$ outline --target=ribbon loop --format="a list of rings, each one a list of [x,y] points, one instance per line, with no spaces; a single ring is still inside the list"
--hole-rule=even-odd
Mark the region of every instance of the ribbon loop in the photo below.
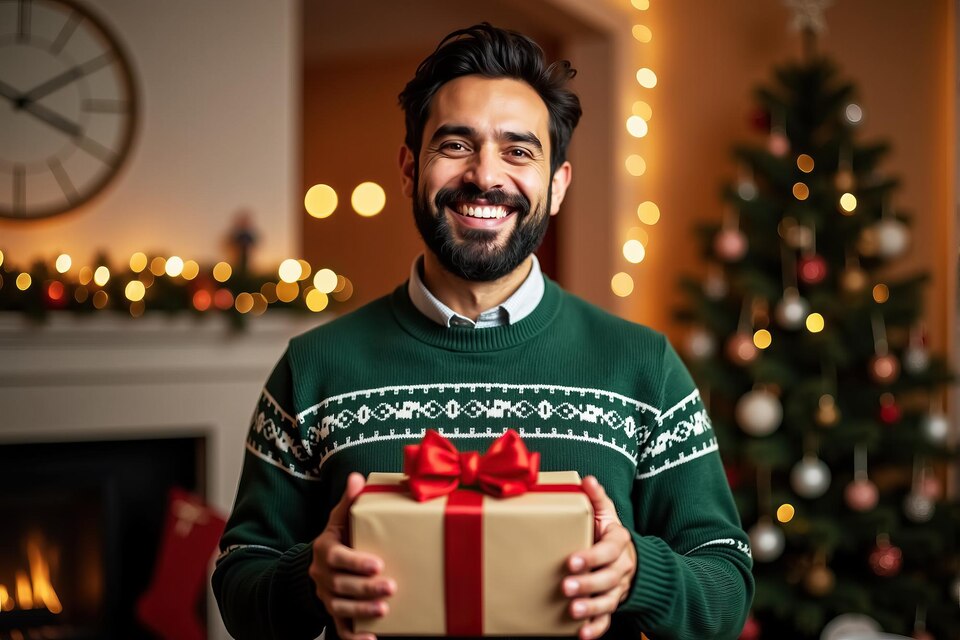
[[[420,445],[407,445],[404,450],[405,468],[412,496],[419,501],[423,501],[450,494],[460,486],[476,487],[485,493],[501,498],[520,495],[536,484],[540,460],[539,453],[530,453],[517,432],[511,429],[493,443],[484,455],[474,452],[459,452],[449,440],[433,430],[428,430]]]

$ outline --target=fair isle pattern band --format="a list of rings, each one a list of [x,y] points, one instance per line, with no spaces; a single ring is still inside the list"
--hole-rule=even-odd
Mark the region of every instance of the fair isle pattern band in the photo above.
[[[700,544],[683,555],[688,556],[701,549],[710,546],[729,546],[734,548],[749,557],[752,557],[752,552],[750,546],[744,541],[731,538],[724,538],[710,541]]]
[[[696,389],[667,410],[661,413],[657,421],[660,426],[641,450],[637,468],[637,479],[645,479],[681,465],[718,450],[718,446],[709,417],[700,397],[699,393]]]

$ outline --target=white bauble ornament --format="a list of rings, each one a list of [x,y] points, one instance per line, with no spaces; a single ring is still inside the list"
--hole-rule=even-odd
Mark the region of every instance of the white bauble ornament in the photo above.
[[[714,239],[714,251],[719,258],[726,262],[735,262],[740,260],[746,254],[748,245],[746,236],[740,231],[734,228],[724,228],[719,231]]]
[[[881,219],[876,225],[877,252],[880,257],[889,259],[897,257],[904,253],[908,249],[910,238],[909,230],[904,223],[892,218]]]
[[[921,424],[921,431],[930,443],[941,445],[945,443],[949,432],[949,420],[945,414],[938,412],[934,412],[925,416]]]
[[[737,192],[740,198],[746,201],[750,201],[756,198],[758,192],[756,185],[752,180],[744,179],[739,182],[737,186]]]
[[[716,340],[712,334],[703,328],[695,328],[687,337],[686,346],[686,350],[689,356],[695,360],[703,360],[712,356],[716,351]]]
[[[903,367],[910,373],[915,375],[923,372],[928,368],[930,361],[930,356],[928,351],[922,347],[918,346],[910,346],[903,352]]]
[[[777,430],[781,424],[783,413],[782,405],[778,397],[766,390],[758,389],[746,393],[738,400],[735,410],[735,415],[738,423],[743,431],[750,435],[757,436],[766,436]]]
[[[774,314],[778,324],[787,329],[797,329],[801,327],[809,314],[810,308],[809,303],[793,289],[788,289],[775,308]]]
[[[852,640],[856,639],[865,640],[869,638],[879,638],[882,631],[881,627],[874,619],[862,614],[847,613],[839,615],[827,624],[821,632],[820,640]]]
[[[918,523],[926,523],[933,517],[935,509],[935,502],[927,496],[915,491],[911,491],[904,499],[903,507],[906,517],[913,522]]]
[[[814,499],[823,495],[830,486],[831,474],[829,467],[822,461],[814,455],[807,455],[792,468],[790,478],[791,486],[799,496],[810,499]]]
[[[747,531],[749,537],[753,559],[759,562],[771,562],[777,559],[783,553],[785,546],[785,538],[780,528],[774,525],[767,517],[759,521]]]

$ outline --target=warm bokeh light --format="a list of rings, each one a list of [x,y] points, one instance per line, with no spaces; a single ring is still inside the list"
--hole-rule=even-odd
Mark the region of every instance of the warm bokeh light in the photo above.
[[[182,274],[184,266],[184,262],[183,259],[177,256],[172,256],[166,260],[165,270],[166,274],[171,277],[176,277]]]
[[[660,220],[660,211],[658,206],[652,201],[645,201],[638,206],[637,215],[641,222],[648,225],[654,225]]]
[[[51,281],[47,287],[47,294],[50,299],[54,301],[58,301],[62,299],[65,289],[63,283],[59,281]]]
[[[873,287],[872,294],[874,301],[878,303],[882,304],[888,301],[889,297],[889,290],[886,284],[880,283]]]
[[[639,10],[644,11],[648,9],[650,5],[648,0],[630,0],[633,7]]]
[[[354,288],[352,282],[346,277],[338,275],[338,286],[330,296],[335,300],[341,302],[348,300],[353,294]]]
[[[633,37],[638,41],[642,43],[649,43],[652,39],[652,32],[650,28],[644,25],[638,24],[633,26],[632,31]]]
[[[291,302],[298,297],[300,290],[298,283],[296,281],[292,282],[286,282],[282,281],[277,284],[276,292],[278,300],[287,303]]]
[[[188,280],[192,280],[198,276],[199,272],[199,264],[193,260],[189,260],[184,263],[183,269],[181,274],[184,279]]]
[[[634,137],[641,138],[647,135],[648,131],[648,123],[640,117],[635,115],[629,117],[626,122],[627,131]]]
[[[138,276],[139,280],[143,283],[146,288],[150,288],[154,283],[156,277],[148,270],[141,272]]]
[[[306,296],[306,304],[309,309],[314,312],[319,312],[324,310],[329,304],[329,298],[326,294],[316,289],[312,289]]]
[[[788,503],[783,503],[777,510],[777,517],[778,521],[782,523],[786,523],[790,522],[793,518],[795,514],[795,509],[792,505]]]
[[[810,173],[814,168],[814,160],[810,155],[806,154],[801,154],[797,159],[797,165],[800,170],[805,173]]]
[[[212,297],[208,291],[202,289],[195,292],[192,299],[193,307],[199,311],[205,311],[209,309],[212,303]]]
[[[293,283],[298,281],[302,273],[302,268],[298,260],[290,258],[285,260],[279,265],[278,272],[279,278],[286,283]]]
[[[804,182],[798,182],[793,185],[792,191],[795,198],[799,200],[806,200],[809,196],[809,188]]]
[[[67,254],[60,254],[56,260],[56,269],[60,274],[66,273],[69,271],[72,265],[72,261],[71,257]]]
[[[261,287],[260,292],[268,303],[273,303],[278,301],[277,293],[277,285],[272,282],[266,282]]]
[[[4,255],[3,251],[0,251],[0,266],[2,266],[4,259]]]
[[[98,290],[93,296],[93,304],[96,309],[102,309],[106,307],[109,301],[109,297],[107,293],[102,290]]]
[[[93,279],[96,285],[101,286],[101,287],[106,285],[110,278],[110,272],[108,267],[101,265],[95,270]]]
[[[849,193],[844,193],[841,197],[839,202],[842,209],[844,213],[852,213],[856,209],[857,203],[857,199],[853,194]]]
[[[234,298],[232,292],[225,288],[220,288],[214,293],[213,300],[213,305],[222,310],[228,310],[233,306]]]
[[[636,240],[646,247],[649,243],[649,234],[643,227],[635,226],[629,229],[627,233],[627,238],[629,239]]]
[[[386,196],[382,187],[374,182],[363,182],[356,187],[351,196],[351,204],[354,210],[360,215],[366,217],[374,216],[380,213],[385,206]]]
[[[228,281],[232,274],[232,268],[228,263],[221,261],[215,265],[212,272],[215,280],[222,283]]]
[[[336,209],[338,202],[338,198],[334,189],[328,185],[324,184],[318,184],[311,187],[306,193],[304,200],[304,206],[309,215],[313,217],[322,219],[330,216]]]
[[[628,296],[633,292],[634,284],[632,277],[628,274],[624,272],[618,272],[611,280],[611,288],[614,294],[620,297],[624,297]]]
[[[849,103],[845,109],[845,118],[852,124],[858,124],[862,120],[863,114],[861,107],[854,103]]]
[[[626,241],[623,246],[623,254],[626,260],[635,264],[642,262],[645,257],[645,248],[643,244],[637,240],[630,239]]]
[[[133,318],[137,318],[143,315],[145,308],[145,304],[142,300],[130,303],[129,312]]]
[[[643,119],[648,122],[652,119],[653,111],[651,106],[646,102],[641,100],[639,101],[635,101],[632,106],[632,115],[635,115]]]
[[[129,261],[129,265],[131,270],[136,273],[140,273],[146,268],[148,261],[147,256],[142,252],[137,252],[132,254]]]
[[[806,319],[806,329],[812,333],[820,333],[824,328],[825,324],[823,316],[819,313],[815,312],[808,315]]]
[[[645,67],[638,70],[636,76],[638,83],[645,88],[650,89],[654,88],[657,84],[657,75],[650,69]]]
[[[306,260],[302,259],[297,259],[301,267],[301,273],[297,280],[303,280],[308,279],[312,272],[312,267]]]
[[[628,157],[625,162],[625,166],[629,174],[637,177],[642,176],[646,170],[646,162],[641,156],[634,154]]]
[[[334,291],[337,286],[338,282],[337,274],[330,269],[325,268],[317,271],[313,279],[313,283],[317,290],[324,294],[328,294]]]
[[[268,303],[265,297],[260,293],[252,293],[253,303],[253,308],[251,313],[256,316],[262,315],[268,309]]]
[[[771,333],[765,329],[759,329],[754,334],[753,341],[756,347],[760,349],[766,349],[771,345],[772,341]]]
[[[79,303],[83,303],[87,300],[89,296],[89,292],[87,288],[83,286],[81,286],[74,290],[74,299]]]
[[[146,289],[143,283],[138,280],[133,280],[128,282],[124,292],[127,299],[133,302],[139,301],[144,298]]]
[[[236,298],[234,305],[235,309],[242,314],[246,314],[252,310],[254,306],[254,300],[252,294],[245,292],[241,292]]]
[[[152,259],[149,266],[150,272],[157,276],[163,276],[166,271],[166,261],[162,256],[157,256]]]
[[[80,269],[78,276],[78,280],[81,285],[87,285],[92,281],[93,277],[93,271],[89,266],[85,266]]]

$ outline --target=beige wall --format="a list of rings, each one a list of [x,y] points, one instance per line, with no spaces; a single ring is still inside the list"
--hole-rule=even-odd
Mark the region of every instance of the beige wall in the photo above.
[[[660,0],[638,17],[652,28],[655,40],[644,48],[643,62],[656,70],[660,84],[649,94],[654,113],[647,148],[648,170],[637,190],[638,202],[649,198],[659,203],[663,218],[651,231],[652,242],[646,261],[636,270],[640,293],[629,299],[629,317],[667,330],[675,339],[680,337],[679,328],[671,325],[670,310],[682,300],[675,283],[681,271],[703,272],[691,231],[695,220],[720,220],[719,186],[735,174],[730,152],[735,143],[761,140],[749,124],[752,88],[769,79],[773,65],[799,53],[799,38],[785,30],[789,13],[780,2]],[[948,0],[928,0],[910,3],[893,0],[840,0],[825,12],[829,29],[820,46],[839,63],[842,73],[857,85],[865,115],[860,141],[888,140],[892,149],[880,172],[903,179],[894,205],[915,214],[912,250],[897,268],[902,271],[928,270],[934,278],[926,296],[932,346],[944,350],[952,330],[956,259],[954,211],[954,82],[953,4]]]

